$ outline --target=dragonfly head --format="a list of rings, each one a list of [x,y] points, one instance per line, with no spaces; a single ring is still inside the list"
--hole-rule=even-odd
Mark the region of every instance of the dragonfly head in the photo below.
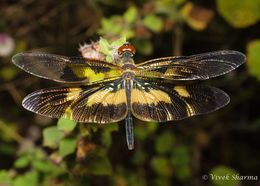
[[[125,56],[123,55],[128,56],[130,55],[131,57],[135,54],[136,50],[133,45],[129,42],[124,43],[122,46],[121,45],[118,49],[118,54],[121,56]]]

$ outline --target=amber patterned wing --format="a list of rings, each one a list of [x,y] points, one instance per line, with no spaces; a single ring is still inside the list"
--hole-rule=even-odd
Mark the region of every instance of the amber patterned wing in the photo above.
[[[222,75],[229,72],[233,70],[245,62],[246,58],[244,54],[240,52],[229,50],[225,50],[221,51],[218,51],[189,56],[166,57],[164,58],[153,59],[137,65],[137,69],[135,73],[137,77],[157,78],[161,78],[171,80],[203,80]]]
[[[15,55],[12,59],[13,63],[25,71],[31,74],[44,78],[59,82],[79,83],[92,84],[97,82],[110,80],[119,78],[122,74],[120,67],[116,66],[116,65],[95,59],[88,59],[81,57],[69,57],[58,55],[42,53],[34,53],[26,52],[24,53],[19,53]]]
[[[229,101],[229,97],[226,93],[221,90],[214,87],[203,85],[193,84],[195,85],[184,85],[180,86],[169,84],[165,84],[161,82],[157,84],[153,83],[144,82],[140,80],[136,79],[134,83],[133,88],[131,94],[131,109],[134,116],[139,119],[145,121],[152,121],[163,122],[175,120],[180,120],[194,115],[205,114],[216,110],[226,105]]]
[[[96,123],[109,123],[118,121],[123,120],[126,116],[127,111],[126,100],[126,95],[125,90],[122,83],[118,83],[114,82],[116,83],[111,83],[103,87],[92,87],[84,86],[73,88],[52,88],[39,90],[28,95],[23,101],[23,107],[35,113],[49,117],[57,118],[61,118],[61,117],[77,121],[77,122]]]

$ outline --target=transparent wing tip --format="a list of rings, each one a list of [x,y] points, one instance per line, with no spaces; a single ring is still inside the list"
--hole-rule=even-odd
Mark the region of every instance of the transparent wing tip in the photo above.
[[[22,69],[24,69],[24,64],[26,61],[26,55],[25,54],[27,53],[19,53],[15,54],[12,58],[12,63],[18,67]]]

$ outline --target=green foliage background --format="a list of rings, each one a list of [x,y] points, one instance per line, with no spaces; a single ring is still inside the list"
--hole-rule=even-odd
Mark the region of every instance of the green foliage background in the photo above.
[[[258,185],[259,181],[234,180],[228,181],[212,180],[210,175],[251,175],[260,177],[260,152],[259,148],[260,136],[260,23],[260,0],[214,0],[210,1],[200,0],[189,1],[185,0],[124,1],[114,0],[109,1],[103,0],[84,1],[62,0],[57,1],[5,0],[0,2],[0,33],[8,34],[15,42],[13,50],[8,54],[0,58],[0,185],[7,186],[91,185],[143,186],[148,185],[166,186],[171,185],[211,185],[215,186],[230,185]],[[11,56],[18,52],[30,50],[37,50],[70,56],[79,55],[78,48],[80,43],[99,40],[99,36],[106,38],[104,42],[123,37],[132,42],[138,50],[135,57],[136,63],[153,58],[175,55],[188,55],[210,51],[224,49],[237,50],[246,53],[248,60],[245,65],[223,77],[213,79],[208,82],[224,90],[231,96],[231,103],[219,111],[206,115],[193,117],[185,120],[162,124],[152,123],[147,123],[135,120],[135,134],[136,146],[134,151],[128,151],[125,142],[125,135],[124,126],[120,123],[111,124],[101,127],[94,124],[79,124],[64,119],[54,120],[38,116],[23,109],[21,105],[22,98],[27,94],[38,89],[57,86],[55,83],[32,76],[16,68],[11,62]],[[206,174],[209,179],[201,179]],[[6,47],[2,45],[0,50]]]

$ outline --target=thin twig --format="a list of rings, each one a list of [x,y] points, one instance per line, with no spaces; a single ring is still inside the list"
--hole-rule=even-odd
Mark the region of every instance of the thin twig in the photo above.
[[[181,27],[181,25],[177,24],[173,31],[174,38],[173,43],[173,54],[176,56],[180,56],[182,53],[183,37],[183,33]]]

